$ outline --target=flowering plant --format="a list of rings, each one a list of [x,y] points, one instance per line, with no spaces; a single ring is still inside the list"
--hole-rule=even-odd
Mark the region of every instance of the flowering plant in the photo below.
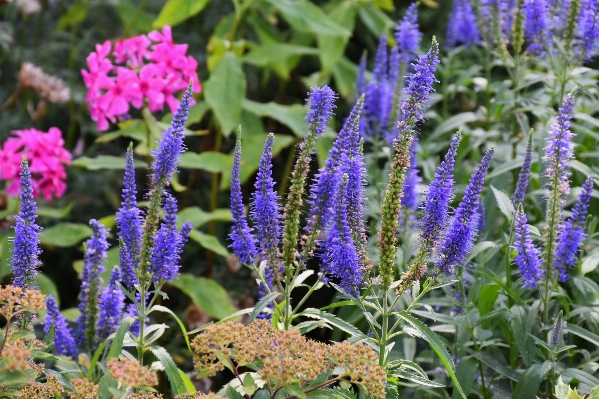
[[[17,137],[10,137],[0,149],[0,179],[8,181],[8,187],[5,192],[9,195],[16,196],[20,191],[19,174],[22,155],[27,154],[31,161],[32,185],[33,195],[36,199],[41,193],[48,202],[54,197],[61,197],[66,189],[66,176],[65,165],[70,165],[71,155],[64,147],[64,142],[61,131],[55,127],[51,127],[47,133],[34,129],[19,130],[11,132]]]
[[[172,113],[176,112],[177,102],[175,94],[185,89],[189,81],[193,81],[193,92],[200,92],[201,88],[197,74],[197,61],[191,56],[187,56],[187,44],[174,44],[170,26],[165,26],[161,32],[156,31],[116,42],[113,46],[109,40],[96,46],[96,50],[87,57],[88,70],[81,70],[85,84],[88,89],[86,99],[89,105],[92,119],[97,122],[97,130],[107,130],[110,122],[114,122],[118,119],[127,118],[131,106],[138,109],[146,104],[150,112],[161,111],[167,103]],[[109,58],[112,51],[113,59]]]

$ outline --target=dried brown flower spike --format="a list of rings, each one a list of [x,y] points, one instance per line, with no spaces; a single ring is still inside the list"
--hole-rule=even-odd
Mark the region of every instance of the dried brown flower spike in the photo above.
[[[19,82],[23,88],[30,88],[35,90],[40,94],[41,98],[51,103],[62,103],[67,102],[70,98],[70,91],[63,80],[51,75],[44,73],[42,69],[28,62],[22,64],[19,74]]]

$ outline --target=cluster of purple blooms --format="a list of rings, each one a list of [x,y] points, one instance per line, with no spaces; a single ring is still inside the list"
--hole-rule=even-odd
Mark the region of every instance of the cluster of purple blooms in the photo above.
[[[324,166],[319,170],[309,191],[307,223],[302,244],[311,243],[305,238],[317,234],[313,249],[299,253],[315,253],[320,260],[322,275],[337,279],[346,292],[356,295],[365,280],[364,272],[368,269],[365,249],[367,242],[364,207],[364,191],[366,172],[362,150],[363,138],[360,131],[360,118],[366,101],[363,97],[358,100],[335,141]],[[449,275],[463,263],[476,237],[478,230],[484,223],[484,209],[481,205],[480,196],[485,177],[494,153],[493,147],[487,151],[478,169],[473,175],[461,202],[454,215],[450,215],[450,203],[453,198],[453,168],[461,136],[459,133],[452,141],[448,152],[428,190],[426,198],[422,206],[423,214],[420,223],[422,228],[421,243],[427,254],[437,247],[436,268]],[[237,143],[232,174],[231,195],[231,206],[233,217],[232,242],[231,247],[241,262],[256,264],[265,260],[272,276],[283,271],[278,246],[282,239],[281,225],[285,219],[281,214],[271,174],[271,152],[273,136],[266,143],[250,208],[254,227],[250,227],[244,212],[239,176],[241,145]],[[404,90],[405,97],[398,108],[398,131],[410,128],[409,137],[416,131],[418,123],[424,119],[424,111],[433,88],[438,49],[436,42],[429,52],[419,58]],[[335,94],[327,87],[312,89],[308,101],[306,120],[310,123],[310,130],[323,131],[323,126],[312,121],[327,123],[332,111]],[[409,176],[416,167],[413,162],[407,172]],[[264,296],[266,287],[262,287],[259,295]],[[414,198],[407,198],[416,205],[418,201]],[[414,154],[415,143],[409,150]],[[324,100],[328,106],[321,105]]]
[[[173,119],[171,127],[165,131],[155,151],[149,199],[163,204],[165,215],[157,230],[151,238],[150,254],[147,265],[141,265],[141,257],[144,219],[137,205],[133,152],[130,146],[127,154],[122,206],[116,215],[120,255],[120,266],[113,269],[107,286],[103,287],[100,275],[105,269],[108,246],[106,228],[96,220],[91,220],[92,236],[86,243],[81,290],[79,301],[80,316],[76,321],[77,328],[72,330],[59,310],[55,299],[51,295],[46,298],[48,311],[44,328],[47,333],[53,325],[55,332],[55,346],[57,353],[76,358],[79,348],[92,351],[117,329],[123,317],[128,316],[137,317],[135,304],[131,303],[126,307],[124,288],[133,292],[141,284],[149,284],[152,280],[158,283],[173,280],[178,274],[180,257],[193,225],[187,221],[177,232],[177,203],[165,186],[176,171],[179,158],[184,149],[183,141],[183,130],[192,93],[190,85]],[[36,208],[31,189],[31,176],[26,159],[23,159],[21,175],[21,211],[16,217],[14,252],[10,263],[15,285],[25,288],[35,287],[35,276],[40,263],[38,259],[40,227],[35,224]]]
[[[521,21],[523,34],[527,44],[527,49],[532,55],[543,56],[548,50],[553,51],[553,37],[559,37],[572,42],[565,45],[571,47],[575,54],[581,55],[584,59],[589,59],[596,55],[599,48],[599,0],[523,0],[519,9],[517,0],[482,0],[479,7],[471,0],[454,0],[453,7],[448,22],[446,41],[448,47],[453,48],[460,44],[469,46],[482,44],[482,40],[500,43],[508,43],[518,38],[511,36],[518,30],[514,25],[517,21]]]
[[[573,156],[573,144],[571,140],[574,135],[569,128],[575,99],[569,93],[564,100],[555,124],[550,132],[549,143],[545,149],[545,175],[548,179],[547,212],[548,235],[547,240],[554,244],[547,244],[543,252],[533,243],[523,206],[529,179],[532,162],[533,143],[531,134],[526,151],[523,164],[516,187],[513,200],[516,210],[514,225],[515,237],[514,247],[518,253],[515,260],[525,287],[537,287],[541,281],[555,278],[562,282],[567,281],[567,270],[574,267],[577,254],[585,237],[584,226],[593,188],[593,178],[589,176],[583,185],[581,194],[573,209],[570,217],[564,220],[562,214],[565,203],[565,197],[569,192],[570,178],[569,161]]]

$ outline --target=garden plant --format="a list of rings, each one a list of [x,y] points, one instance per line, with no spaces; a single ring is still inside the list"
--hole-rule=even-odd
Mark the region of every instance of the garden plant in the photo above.
[[[599,118],[599,0],[471,0],[399,2],[388,0],[172,0],[70,1],[0,0],[0,191],[0,397],[43,398],[343,398],[558,398],[599,398],[599,234]]]

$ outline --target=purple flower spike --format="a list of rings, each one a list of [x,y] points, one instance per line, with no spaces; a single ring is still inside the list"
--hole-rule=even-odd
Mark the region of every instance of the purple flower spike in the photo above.
[[[579,35],[582,42],[583,52],[585,59],[590,60],[593,56],[597,54],[597,44],[599,40],[599,0],[587,0],[585,4],[581,7],[578,24]]]
[[[533,135],[531,131],[524,159],[520,173],[518,179],[516,187],[514,194],[513,203],[516,208],[519,204],[523,204],[526,195],[532,163],[533,147]]]
[[[413,65],[415,72],[408,75],[408,86],[404,89],[405,97],[400,106],[401,117],[400,126],[400,136],[402,130],[407,128],[411,130],[411,126],[417,127],[418,123],[424,119],[424,112],[431,98],[430,93],[434,91],[433,84],[438,81],[435,77],[436,66],[439,62],[438,56],[439,48],[438,43],[435,41],[429,51],[424,55],[419,57],[418,62]],[[410,120],[413,123],[405,123]]]
[[[453,187],[454,181],[453,174],[456,154],[461,140],[461,134],[459,131],[453,139],[443,161],[439,166],[435,174],[435,179],[430,183],[423,206],[423,216],[420,223],[422,228],[422,232],[420,238],[422,243],[432,248],[440,241],[444,229],[447,223],[449,204],[453,197]]]
[[[255,235],[258,245],[260,254],[263,260],[273,261],[277,255],[282,236],[281,209],[278,201],[279,197],[274,189],[275,183],[272,177],[272,150],[275,137],[271,132],[267,137],[260,163],[251,206],[251,215],[256,231]],[[274,268],[275,264],[269,264],[270,268]]]
[[[515,240],[513,248],[517,250],[517,255],[514,261],[519,269],[519,273],[523,279],[523,286],[530,288],[536,288],[543,277],[544,273],[541,266],[542,263],[538,248],[533,244],[527,223],[527,216],[521,208],[516,212],[515,227]]]
[[[60,312],[53,296],[49,294],[46,299],[46,303],[47,313],[44,325],[44,332],[46,335],[54,324],[54,343],[56,351],[59,355],[67,356],[77,360],[78,353],[76,344],[71,331],[64,316]]]
[[[422,37],[422,34],[419,30],[417,9],[416,8],[416,3],[412,3],[407,10],[403,19],[398,24],[395,30],[395,38],[397,43],[401,61],[405,63],[409,63],[412,60],[419,48]]]
[[[316,87],[311,90],[309,97],[307,100],[307,114],[305,118],[309,125],[309,130],[316,133],[318,135],[322,134],[327,126],[332,115],[333,115],[334,103],[336,96],[335,92],[326,85],[322,87]]]
[[[459,44],[463,44],[467,46],[476,45],[480,43],[480,36],[478,28],[476,24],[476,18],[468,0],[454,0],[453,8],[450,14],[446,37],[447,43],[447,47],[451,48],[455,47]]]
[[[439,257],[436,262],[436,267],[446,274],[453,274],[455,268],[462,264],[470,250],[477,233],[477,213],[479,205],[480,195],[486,174],[490,166],[494,153],[494,148],[490,148],[486,153],[477,170],[472,176],[466,189],[462,201],[456,211],[452,224],[439,249]]]
[[[78,329],[76,335],[76,339],[81,346],[91,349],[94,343],[96,335],[96,325],[98,317],[98,303],[102,281],[100,275],[104,270],[104,264],[109,246],[106,239],[107,233],[106,229],[96,220],[91,220],[90,225],[92,229],[92,237],[86,243],[86,251],[84,257],[83,274],[82,278],[81,291],[79,297],[79,309],[81,314],[77,321]]]
[[[96,343],[100,343],[116,330],[120,324],[125,303],[125,295],[118,286],[117,283],[122,277],[119,268],[114,268],[111,273],[109,284],[104,290],[99,300],[99,317],[97,325]]]
[[[43,229],[35,223],[37,217],[36,212],[36,206],[33,196],[33,192],[31,180],[31,176],[26,157],[27,156],[23,156],[21,165],[20,182],[21,191],[20,194],[21,204],[19,214],[15,216],[16,221],[13,254],[10,260],[9,268],[13,276],[13,285],[27,289],[34,287],[34,278],[41,263],[38,256],[41,252],[39,248],[39,237]]]
[[[353,140],[359,140],[358,132],[360,116],[362,110],[363,102],[360,98],[346,120],[344,125],[334,143],[325,162],[325,166],[319,170],[310,189],[310,195],[308,200],[309,208],[308,222],[305,229],[307,233],[311,233],[314,229],[321,230],[327,227],[330,221],[335,199],[335,194],[341,178],[339,170],[341,164],[346,158],[346,153],[352,144]]]
[[[152,186],[157,187],[168,181],[177,170],[177,166],[180,160],[180,155],[185,149],[183,142],[183,132],[186,121],[191,98],[193,93],[193,85],[190,83],[180,103],[169,128],[164,132],[162,138],[158,143],[158,147],[151,153],[155,160],[151,168],[153,172],[152,181]]]
[[[232,230],[229,236],[232,242],[230,246],[235,254],[242,263],[252,263],[257,253],[255,241],[247,222],[242,196],[240,178],[241,150],[241,133],[239,132],[237,136],[237,141],[234,153],[234,159],[231,177],[231,185],[230,194],[231,198]]]
[[[561,196],[569,194],[569,178],[570,174],[568,170],[570,166],[569,160],[573,157],[573,149],[574,145],[571,140],[574,135],[570,129],[570,121],[572,117],[574,102],[574,97],[569,93],[565,98],[559,112],[557,119],[557,123],[554,124],[550,133],[549,143],[545,150],[545,155],[546,169],[545,174],[551,183],[554,179],[557,183],[557,188]],[[563,206],[563,202],[559,203]]]
[[[544,52],[543,45],[551,45],[546,41],[550,40],[547,34],[548,29],[547,12],[547,5],[544,0],[524,0],[522,7],[522,11],[524,19],[524,31],[525,37],[530,43],[528,48],[530,52],[536,55],[542,55]]]
[[[554,265],[559,281],[563,282],[567,280],[567,268],[574,268],[576,255],[579,251],[580,245],[586,236],[583,229],[593,190],[593,178],[589,177],[583,185],[581,194],[573,209],[572,214],[561,227],[558,239]]]
[[[137,281],[135,272],[140,260],[140,254],[142,231],[142,220],[141,211],[137,206],[134,162],[133,155],[133,150],[131,146],[126,153],[126,166],[124,182],[124,187],[122,193],[123,201],[119,210],[116,215],[116,219],[118,228],[118,234],[122,242],[119,249],[120,264],[122,269],[122,279],[123,283],[127,288],[132,289]]]
[[[336,200],[333,216],[333,220],[329,235],[324,246],[323,261],[323,272],[340,279],[339,285],[344,288],[347,293],[355,295],[359,294],[359,287],[362,282],[362,273],[359,256],[349,226],[347,218],[348,211],[346,201],[347,179],[347,175],[344,175],[337,191]]]
[[[164,207],[166,213],[162,224],[154,237],[154,247],[150,262],[150,272],[154,273],[154,280],[163,279],[171,282],[176,276],[180,267],[179,262],[179,258],[192,227],[192,223],[188,222],[183,225],[181,233],[177,233],[177,229],[176,225],[178,208],[176,199],[171,195],[167,193]]]

